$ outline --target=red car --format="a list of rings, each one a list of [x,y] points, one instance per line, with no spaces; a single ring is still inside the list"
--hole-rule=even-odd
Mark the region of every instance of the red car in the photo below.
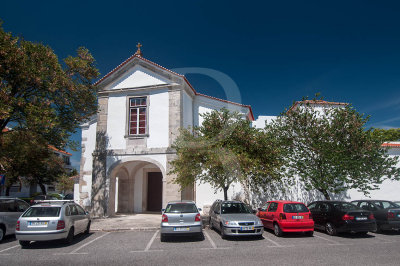
[[[304,203],[299,202],[289,201],[270,201],[265,204],[265,206],[259,209],[256,215],[260,218],[265,228],[273,229],[276,236],[281,236],[287,232],[305,232],[307,236],[312,236],[314,231],[314,222],[311,213]]]

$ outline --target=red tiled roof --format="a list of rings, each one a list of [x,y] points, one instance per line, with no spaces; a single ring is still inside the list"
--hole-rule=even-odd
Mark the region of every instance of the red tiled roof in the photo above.
[[[251,106],[249,105],[245,105],[233,102],[202,94],[198,93],[193,87],[184,75],[179,74],[153,62],[135,53],[119,65],[104,76],[93,85],[98,85],[106,79],[112,74],[118,70],[129,62],[135,58],[137,58],[155,66],[171,73],[172,74],[182,78],[192,90],[195,95],[198,95],[210,98],[216,100],[228,103],[237,105],[243,107],[248,108],[249,110],[248,118],[252,121],[255,121]]]
[[[48,145],[49,148],[53,150],[67,155],[72,156],[72,154],[62,150],[60,150],[55,147],[51,145]]]
[[[296,107],[301,104],[311,104],[328,105],[338,105],[347,106],[348,104],[349,103],[335,102],[330,102],[322,100],[305,100],[301,101],[296,101],[288,111],[288,112],[292,110]]]
[[[400,143],[383,143],[382,146],[385,147],[400,148]]]

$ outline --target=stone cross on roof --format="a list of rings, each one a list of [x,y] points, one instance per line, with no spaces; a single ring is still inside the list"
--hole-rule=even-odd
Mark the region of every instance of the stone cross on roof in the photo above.
[[[142,53],[140,48],[142,47],[142,44],[138,43],[136,46],[137,48],[137,52],[136,50],[135,55],[142,56]]]

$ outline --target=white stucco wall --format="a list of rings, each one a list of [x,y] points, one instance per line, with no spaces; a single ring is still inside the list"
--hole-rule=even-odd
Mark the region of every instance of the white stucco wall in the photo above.
[[[188,127],[190,126],[193,127],[193,100],[184,90],[183,95],[183,127],[187,128]]]
[[[278,116],[258,116],[258,118],[254,121],[252,122],[252,126],[256,128],[264,128],[266,124],[270,123]]]
[[[148,120],[149,126],[149,136],[147,139],[147,148],[161,148],[168,147],[169,143],[169,97],[167,88],[162,90],[152,91],[150,95],[149,104]]]
[[[81,204],[85,207],[91,205],[90,199],[91,199],[92,176],[91,171],[92,171],[93,159],[92,154],[95,148],[96,140],[96,132],[97,122],[94,122],[85,127],[82,128],[82,144],[86,148],[82,155],[85,159],[83,166],[83,170],[82,179],[86,182],[86,186],[82,186],[81,191],[82,193],[88,192],[88,198]],[[74,199],[77,199],[75,193],[74,193]],[[79,189],[76,189],[73,191],[79,191]],[[85,172],[91,173],[86,175]]]
[[[127,113],[127,94],[113,94],[109,96],[108,103],[107,129],[108,145],[108,149],[126,149],[126,141],[125,139],[127,123],[126,125]]]

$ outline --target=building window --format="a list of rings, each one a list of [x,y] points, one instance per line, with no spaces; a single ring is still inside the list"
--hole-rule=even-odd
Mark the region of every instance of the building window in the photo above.
[[[129,135],[144,135],[148,132],[146,132],[147,124],[147,98],[145,97],[137,97],[133,98],[130,98],[129,101]]]

